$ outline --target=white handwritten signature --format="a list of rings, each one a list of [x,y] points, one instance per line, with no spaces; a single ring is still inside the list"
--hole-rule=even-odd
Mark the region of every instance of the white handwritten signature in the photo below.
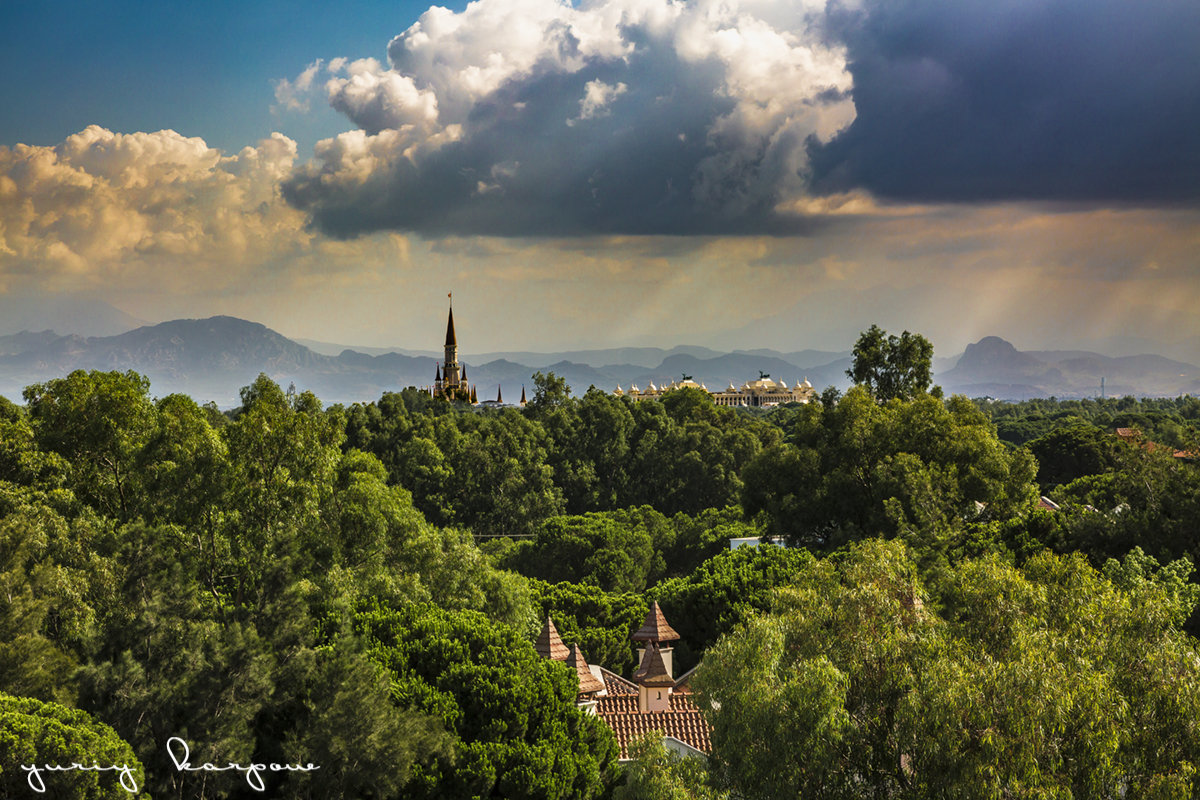
[[[56,772],[80,770],[81,771],[117,771],[120,775],[120,785],[129,792],[134,794],[139,790],[131,768],[126,764],[119,765],[101,766],[93,761],[93,766],[87,766],[76,762],[68,766],[44,764],[40,767],[35,764],[27,765],[21,764],[21,768],[27,772],[27,783],[37,793],[46,793],[46,787],[40,771]]]
[[[303,765],[298,764],[252,763],[244,766],[238,763],[229,762],[226,766],[219,766],[206,762],[198,766],[191,766],[190,761],[190,748],[185,740],[173,736],[167,740],[167,751],[178,771],[189,771],[222,772],[231,770],[244,772],[247,783],[257,791],[265,791],[261,773],[265,771],[275,772],[286,771],[310,772],[321,768],[310,763]],[[181,748],[181,753],[177,755],[176,749]]]
[[[206,762],[198,766],[191,766],[189,745],[181,738],[172,736],[167,741],[166,750],[179,772],[215,772],[234,771],[243,772],[248,785],[256,791],[266,791],[262,776],[263,771],[278,772],[308,772],[321,769],[312,763],[304,764],[251,763],[246,765],[230,762],[225,767]],[[36,793],[46,793],[46,788],[41,772],[90,771],[118,771],[120,786],[133,795],[138,792],[138,786],[131,767],[127,764],[102,766],[94,761],[90,767],[77,762],[66,766],[45,764],[19,765],[27,774],[27,783]]]

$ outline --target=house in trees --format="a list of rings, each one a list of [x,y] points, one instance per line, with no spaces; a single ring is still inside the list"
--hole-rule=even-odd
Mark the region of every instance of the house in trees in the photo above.
[[[568,648],[562,642],[552,621],[548,618],[536,643],[537,652],[544,657],[564,661],[576,669],[580,677],[579,705],[602,719],[613,732],[619,747],[619,760],[630,760],[629,748],[634,740],[652,731],[662,732],[664,746],[682,755],[705,756],[711,751],[710,727],[691,698],[688,683],[691,671],[677,679],[673,674],[673,642],[680,639],[654,601],[644,623],[631,637],[638,646],[639,666],[629,680],[597,665],[587,665],[577,647]]]

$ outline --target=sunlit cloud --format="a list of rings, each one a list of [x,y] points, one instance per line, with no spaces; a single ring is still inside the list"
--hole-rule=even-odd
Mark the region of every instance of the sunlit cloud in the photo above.
[[[54,147],[26,146],[0,147],[0,274],[15,275],[35,273],[41,287],[84,287],[176,270],[187,273],[203,265],[213,273],[205,278],[217,281],[222,271],[240,271],[259,262],[271,261],[306,248],[313,237],[303,229],[303,217],[279,201],[279,181],[291,171],[297,154],[294,142],[278,133],[229,157],[206,145],[202,139],[185,137],[173,132],[118,134],[93,125]]]
[[[313,162],[301,165],[285,184],[285,196],[327,234],[346,237],[388,228],[432,235],[559,236],[563,235],[740,233],[798,231],[810,224],[786,206],[805,192],[808,142],[828,140],[855,118],[843,48],[829,41],[818,23],[823,3],[788,3],[785,12],[753,2],[674,3],[669,0],[611,0],[578,7],[555,0],[478,0],[458,14],[435,6],[389,44],[387,66],[370,59],[331,61],[327,100],[357,127],[318,145]]]

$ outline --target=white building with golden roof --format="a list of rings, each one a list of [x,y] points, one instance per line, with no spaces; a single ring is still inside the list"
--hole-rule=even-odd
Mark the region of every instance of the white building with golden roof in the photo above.
[[[676,389],[689,388],[699,389],[709,394],[716,405],[739,407],[766,407],[789,403],[807,403],[817,398],[815,390],[807,378],[789,388],[785,382],[772,380],[769,375],[761,373],[757,380],[747,382],[736,388],[731,381],[727,389],[720,391],[709,390],[703,383],[698,383],[686,374],[680,381],[657,387],[652,380],[644,391],[635,384],[626,392],[619,384],[614,394],[636,401],[653,398],[660,398],[665,394]]]

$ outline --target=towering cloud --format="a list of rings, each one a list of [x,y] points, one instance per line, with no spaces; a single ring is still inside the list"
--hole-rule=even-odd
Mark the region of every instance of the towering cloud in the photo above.
[[[380,229],[411,230],[429,234],[564,235],[590,233],[778,232],[796,230],[804,221],[786,210],[805,189],[808,169],[806,141],[827,141],[853,120],[844,50],[824,37],[822,0],[782,3],[765,0],[601,0],[576,6],[557,0],[476,0],[459,14],[435,6],[389,44],[387,67],[370,60],[330,62],[325,88],[330,102],[359,128],[318,144],[314,159],[284,184],[285,196],[327,233],[345,237]]]

